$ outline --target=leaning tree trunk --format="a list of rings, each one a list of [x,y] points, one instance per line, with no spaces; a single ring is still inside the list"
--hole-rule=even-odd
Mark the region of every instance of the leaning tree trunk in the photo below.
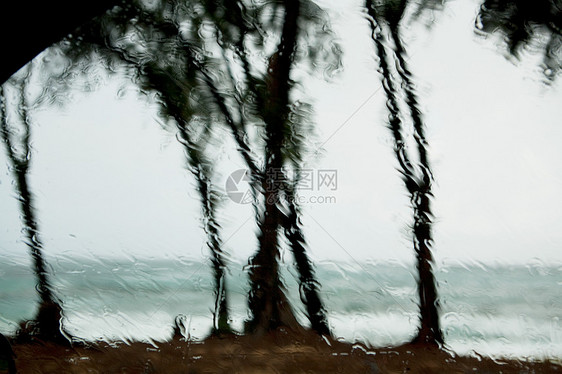
[[[262,182],[262,172],[256,165],[252,157],[250,148],[245,142],[243,121],[244,115],[240,115],[240,124],[236,123],[229,110],[222,94],[217,88],[204,63],[194,58],[190,44],[180,39],[181,47],[188,57],[189,71],[200,73],[203,77],[203,81],[207,85],[218,108],[225,118],[226,123],[232,132],[240,152],[252,174],[253,179],[257,181],[257,185],[252,185],[253,192],[256,197]],[[304,251],[304,246],[296,244],[291,244],[291,249],[295,256],[297,262],[302,265],[297,265],[298,272],[302,272],[299,277],[300,286],[304,295],[303,300],[305,304],[312,327],[322,334],[326,334],[327,328],[322,303],[319,299],[313,270]],[[249,62],[243,53],[244,48],[243,38],[246,32],[240,32],[241,37],[237,46],[236,51],[242,61],[245,75],[248,80],[248,85],[255,95],[257,100],[257,107],[261,110],[266,107],[263,102],[263,95],[256,89],[259,84],[258,80],[253,78],[250,72]],[[142,22],[146,22],[154,27],[163,21],[163,27],[159,30],[172,39],[179,36],[178,26],[168,21],[151,19],[149,14],[144,13],[136,15]],[[290,230],[297,233],[290,238],[305,238],[299,225],[293,225]],[[292,32],[296,29],[296,13],[292,12],[295,16],[286,26],[293,27]],[[289,43],[284,43],[285,47],[294,43],[295,38],[288,31],[285,35],[289,36]],[[159,76],[154,79],[148,77],[151,85],[161,83]],[[128,62],[128,56],[123,56],[123,51],[116,52]],[[245,30],[240,16],[241,28]],[[260,222],[260,226],[265,226],[266,222]],[[235,11],[240,11],[239,7],[235,6]],[[217,306],[221,304],[217,298]],[[214,266],[215,270],[221,266]],[[100,43],[97,39],[93,42]],[[215,271],[215,276],[220,272]],[[215,260],[213,264],[219,264]],[[217,295],[221,294],[217,289]],[[284,299],[283,295],[278,297]],[[216,278],[218,284],[218,280],[220,276]],[[286,77],[285,82],[289,81]]]
[[[432,267],[431,243],[432,239],[431,232],[432,216],[430,207],[431,187],[431,174],[427,156],[425,139],[423,131],[423,124],[407,66],[405,62],[403,49],[397,33],[391,33],[395,43],[398,62],[398,70],[406,95],[407,102],[414,125],[414,129],[419,159],[419,165],[422,175],[419,176],[407,153],[403,136],[397,90],[392,77],[389,59],[382,41],[382,25],[376,23],[377,16],[374,9],[367,5],[370,21],[372,36],[377,51],[384,90],[387,97],[387,107],[389,111],[389,125],[395,141],[395,152],[403,179],[409,193],[414,213],[414,224],[413,241],[417,259],[419,304],[420,312],[420,327],[414,342],[436,345],[444,343],[439,323],[437,292]]]
[[[147,64],[144,69],[149,85],[160,93],[168,114],[175,120],[179,135],[178,139],[185,148],[188,163],[192,173],[195,177],[202,207],[204,222],[204,227],[207,237],[207,245],[212,256],[212,262],[215,291],[215,305],[213,315],[213,324],[212,335],[218,335],[231,334],[232,330],[229,325],[229,315],[226,284],[226,261],[222,246],[223,246],[220,234],[220,226],[216,218],[216,198],[213,189],[208,168],[209,160],[207,160],[199,146],[191,137],[189,128],[190,124],[190,108],[186,110],[189,100],[183,88],[177,84],[175,77],[170,76],[169,72],[161,71],[152,64]],[[198,79],[197,73],[205,73],[195,63],[195,59],[190,48],[184,44],[182,49],[186,56],[189,65],[185,72],[184,78],[192,84]],[[174,38],[178,35],[169,35]],[[127,56],[122,57],[127,61]]]
[[[212,258],[212,263],[215,291],[215,305],[213,315],[213,326],[212,335],[228,334],[232,332],[229,323],[229,316],[226,286],[226,262],[220,235],[220,226],[216,218],[216,202],[207,164],[209,163],[191,136],[188,128],[190,119],[186,117],[180,105],[188,105],[188,99],[172,77],[166,72],[161,71],[153,65],[149,64],[143,68],[151,87],[161,94],[162,100],[168,114],[175,120],[179,135],[178,139],[184,147],[188,163],[192,173],[196,179],[198,192],[200,197],[204,222],[204,229],[207,236],[207,242]]]
[[[213,316],[213,335],[222,335],[232,333],[229,323],[229,315],[226,290],[226,262],[222,246],[222,241],[220,235],[220,226],[216,218],[216,200],[209,177],[209,173],[206,169],[205,161],[197,148],[197,145],[192,142],[186,130],[187,123],[179,121],[178,126],[182,142],[185,146],[192,172],[196,177],[198,189],[203,210],[204,222],[204,229],[207,235],[207,246],[209,247],[212,257],[213,273],[215,284],[215,304]]]
[[[23,230],[26,238],[25,243],[29,249],[32,260],[32,264],[37,284],[36,288],[40,299],[39,308],[34,320],[22,322],[18,333],[18,339],[22,341],[36,339],[64,344],[69,344],[68,340],[63,332],[61,324],[62,314],[62,308],[59,301],[54,295],[50,282],[46,262],[43,255],[43,246],[39,234],[38,226],[33,205],[33,198],[28,181],[28,173],[30,162],[30,126],[25,107],[25,84],[21,89],[22,101],[22,121],[24,128],[22,139],[23,155],[17,155],[13,143],[12,134],[8,128],[7,105],[2,88],[0,88],[1,106],[0,134],[4,143],[15,181],[15,185],[19,199]]]
[[[279,226],[277,215],[282,222],[296,262],[302,298],[312,328],[320,334],[328,335],[329,331],[324,308],[318,293],[317,283],[311,263],[306,254],[304,236],[298,222],[298,211],[292,198],[288,202],[291,213],[288,217],[282,216],[277,207],[269,206],[270,212],[265,212],[270,219],[262,219],[258,224],[270,233],[259,240],[264,243],[264,247],[277,247],[278,229],[272,230],[270,226]],[[286,6],[289,10],[284,27],[284,39],[277,51],[290,51],[282,58],[279,66],[272,65],[270,76],[269,97],[265,98],[256,88],[259,84],[250,73],[250,64],[243,52],[245,48],[243,38],[246,33],[242,13],[239,16],[241,31],[236,50],[242,62],[248,85],[255,95],[258,108],[263,111],[268,110],[271,118],[265,120],[279,136],[284,123],[279,121],[285,114],[288,106],[289,76],[292,54],[296,41],[296,22],[298,15],[298,1]],[[218,90],[210,73],[201,61],[195,59],[189,43],[181,42],[182,48],[188,58],[191,71],[201,74],[219,110],[223,115],[227,126],[231,131],[240,152],[251,173],[252,179],[252,192],[256,198],[262,182],[279,186],[279,181],[267,182],[263,180],[263,174],[253,159],[250,148],[245,141],[244,114],[240,112],[240,121],[238,125],[230,112],[222,93]],[[268,137],[271,141],[268,145],[277,161],[282,161],[280,148],[273,145],[273,137]],[[220,278],[224,284],[224,276],[218,276],[222,267],[219,256],[214,260],[217,285]],[[279,201],[278,191],[269,191],[265,201]],[[273,291],[272,295],[280,300],[287,300],[282,292]],[[274,262],[271,274],[273,278],[278,277],[277,262]],[[178,36],[170,34],[171,29],[176,30],[176,26],[161,30],[171,37]],[[280,170],[282,163],[276,166],[270,165],[265,169]],[[278,108],[271,104],[276,100],[271,100],[272,95],[278,98]],[[282,301],[283,309],[289,310],[287,301]],[[216,308],[216,315],[220,315],[219,311],[227,308],[225,306]],[[236,5],[233,11],[240,12],[240,8]],[[277,253],[268,248],[267,253]],[[221,305],[219,300],[227,300],[217,298],[217,305]],[[273,287],[282,289],[282,284]],[[212,250],[216,254],[220,254],[219,250]],[[292,321],[294,317],[286,317]],[[261,260],[257,257],[254,262]],[[219,288],[216,295],[220,295]]]
[[[318,285],[312,264],[306,253],[306,242],[300,224],[299,218],[300,214],[295,200],[294,187],[287,187],[286,192],[289,211],[287,215],[283,217],[285,233],[295,260],[297,271],[299,275],[299,284],[301,299],[306,308],[307,313],[312,329],[321,335],[331,335],[328,324],[325,309],[319,295]]]
[[[212,257],[213,270],[215,281],[215,294],[216,298],[215,302],[213,328],[213,335],[219,335],[230,334],[232,331],[229,325],[229,315],[226,284],[226,263],[219,231],[220,227],[215,217],[216,211],[215,202],[210,189],[211,185],[205,178],[201,177],[199,183],[199,188],[201,190],[201,197],[205,196],[205,202],[203,202],[206,222],[205,224],[208,237],[208,245],[211,251],[213,258]]]
[[[432,232],[431,189],[433,177],[427,153],[427,143],[424,132],[424,125],[414,87],[411,79],[412,75],[407,65],[405,49],[402,44],[398,30],[398,26],[391,27],[391,33],[395,48],[395,55],[398,61],[397,70],[403,82],[402,86],[405,92],[406,100],[414,126],[414,136],[417,145],[419,160],[419,165],[422,175],[412,194],[412,202],[414,209],[414,245],[417,259],[418,281],[418,290],[420,302],[420,328],[414,342],[433,344],[443,344],[443,338],[439,320],[439,305],[435,279],[432,268],[433,264],[431,245],[433,243]]]

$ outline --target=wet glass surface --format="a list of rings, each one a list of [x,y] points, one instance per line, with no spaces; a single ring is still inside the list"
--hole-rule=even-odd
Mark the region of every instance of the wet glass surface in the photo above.
[[[231,343],[250,346],[269,337],[291,360],[271,363],[271,368],[306,367],[294,353],[333,355],[374,372],[396,369],[388,357],[410,357],[417,367],[435,370],[446,363],[460,370],[506,358],[559,363],[562,356],[562,212],[561,126],[560,45],[560,8],[545,0],[533,8],[520,1],[417,2],[295,1],[280,2],[178,1],[132,1],[113,8],[40,54],[2,85],[0,176],[0,329],[20,358],[17,364],[23,373],[34,369],[22,361],[37,354],[30,347],[47,347],[44,372],[56,372],[59,364],[69,367],[114,361],[110,347],[126,347],[157,355],[126,361],[146,365],[145,372],[179,371],[183,364],[216,372],[245,369]],[[216,354],[214,344],[228,353],[228,363],[212,369],[200,363]],[[107,355],[62,352],[71,344],[78,348],[97,343]],[[9,372],[10,348],[1,340],[0,369]],[[443,349],[447,358],[426,359],[419,349]],[[179,355],[173,350],[190,342],[208,345]],[[319,370],[320,361],[310,360],[311,370]]]

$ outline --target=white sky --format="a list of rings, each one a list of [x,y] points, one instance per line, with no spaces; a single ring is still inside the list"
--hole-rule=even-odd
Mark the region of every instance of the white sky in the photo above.
[[[407,31],[405,39],[425,118],[435,178],[435,253],[437,261],[461,261],[562,263],[562,169],[561,93],[559,81],[549,88],[542,84],[536,61],[517,67],[496,51],[495,43],[477,38],[472,27],[478,3],[454,1],[436,16],[436,24],[429,30],[419,25]],[[45,110],[34,114],[32,185],[46,253],[51,256],[80,256],[104,258],[117,256],[156,257],[181,255],[196,258],[207,256],[200,224],[200,209],[193,179],[186,170],[182,149],[170,132],[163,131],[155,119],[156,109],[139,100],[134,90],[118,92],[120,84],[112,78],[92,96],[76,96],[66,108]],[[408,226],[412,217],[407,195],[396,168],[390,133],[386,126],[387,113],[368,27],[357,7],[341,2],[333,22],[344,49],[344,71],[332,82],[310,81],[305,92],[315,98],[317,135],[310,144],[324,144],[319,156],[308,161],[309,168],[338,170],[338,190],[303,192],[303,196],[336,196],[336,204],[305,204],[303,220],[312,255],[316,260],[377,261],[387,260],[412,261],[413,255]],[[28,252],[21,242],[19,214],[3,149],[0,158],[0,256],[16,257],[26,262]],[[220,213],[226,247],[236,259],[247,258],[256,248],[252,208],[226,201]],[[244,166],[229,143],[219,150],[221,164],[217,187],[222,189],[229,173]]]

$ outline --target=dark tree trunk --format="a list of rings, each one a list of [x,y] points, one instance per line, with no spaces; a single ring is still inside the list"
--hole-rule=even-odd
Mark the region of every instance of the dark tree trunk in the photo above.
[[[213,193],[212,186],[209,176],[210,172],[207,170],[209,161],[205,159],[198,145],[190,137],[188,128],[189,124],[189,118],[184,118],[179,102],[187,105],[188,98],[181,94],[181,90],[170,76],[162,72],[158,72],[153,66],[147,65],[144,72],[150,83],[151,87],[160,93],[168,114],[175,120],[179,134],[178,139],[184,147],[188,163],[192,173],[196,177],[197,187],[201,202],[204,221],[204,227],[207,237],[207,242],[212,258],[213,275],[215,284],[215,303],[213,315],[213,335],[221,335],[233,332],[230,328],[225,275],[226,263],[220,236],[220,226],[216,218],[216,198]]]
[[[433,344],[443,344],[443,338],[439,318],[439,303],[437,295],[436,284],[432,268],[433,264],[431,249],[432,241],[432,223],[431,200],[432,194],[431,189],[433,177],[427,153],[427,143],[424,132],[424,125],[414,87],[411,79],[412,75],[407,65],[405,51],[398,30],[398,26],[391,28],[391,32],[395,47],[395,53],[398,63],[398,72],[403,82],[403,86],[406,96],[406,100],[414,126],[414,135],[417,145],[419,160],[419,168],[422,174],[415,190],[411,191],[414,210],[414,246],[417,258],[418,280],[418,290],[420,302],[420,319],[421,325],[414,342]]]
[[[289,208],[289,214],[286,216],[281,215],[286,236],[289,242],[291,250],[296,262],[302,301],[306,308],[308,318],[311,323],[311,328],[321,335],[330,335],[327,319],[325,313],[325,309],[318,293],[318,285],[311,262],[306,254],[305,242],[304,235],[299,223],[299,213],[295,201],[295,197],[291,187],[284,183],[283,187],[287,195],[286,202]],[[255,198],[258,194],[260,183],[263,179],[259,170],[253,159],[249,146],[244,141],[244,136],[238,129],[218,91],[211,82],[207,78],[207,83],[210,88],[216,103],[225,117],[228,126],[233,134],[235,140],[239,150],[249,169],[252,180],[251,186]],[[282,181],[285,181],[285,176],[283,171],[279,175]],[[266,106],[259,105],[261,108]],[[271,183],[279,183],[279,181]]]
[[[306,308],[307,313],[312,329],[321,335],[331,335],[328,324],[325,309],[319,295],[318,289],[318,285],[312,264],[306,253],[306,244],[304,236],[300,226],[298,208],[296,205],[294,192],[292,188],[287,188],[287,195],[289,212],[284,218],[284,222],[285,234],[288,240],[295,260],[297,271],[299,275],[299,283],[301,299]]]
[[[440,345],[444,342],[439,320],[439,305],[435,280],[432,268],[433,260],[431,252],[431,241],[432,243],[431,231],[430,195],[423,190],[416,192],[413,196],[413,201],[415,213],[414,222],[414,243],[417,259],[418,281],[418,291],[420,303],[420,327],[418,333],[412,342],[417,343],[436,345]]]
[[[2,106],[0,135],[6,147],[8,159],[11,164],[17,192],[19,197],[21,216],[27,245],[32,259],[32,264],[37,284],[36,288],[40,299],[38,311],[34,320],[21,323],[21,327],[18,333],[18,339],[23,340],[36,339],[64,344],[70,343],[62,330],[62,308],[59,301],[53,294],[46,263],[43,254],[43,247],[40,237],[33,204],[33,198],[28,181],[28,172],[30,160],[30,136],[29,119],[26,112],[22,113],[24,127],[23,144],[24,154],[20,156],[15,153],[11,133],[8,127],[6,109],[6,102],[2,91],[0,89],[0,96],[2,100]],[[25,105],[24,98],[26,85],[22,85],[22,112]]]
[[[215,284],[215,294],[216,298],[215,303],[213,323],[213,334],[218,335],[228,334],[232,333],[229,323],[229,313],[227,296],[226,277],[226,263],[222,249],[222,242],[219,235],[218,228],[214,215],[214,213],[208,217],[207,230],[210,240],[209,246],[213,257],[212,261]]]
[[[324,308],[318,292],[318,285],[311,262],[306,253],[304,234],[299,223],[299,213],[296,206],[294,192],[288,184],[282,183],[286,194],[289,212],[287,216],[281,215],[283,227],[296,263],[299,276],[299,285],[301,292],[301,299],[306,308],[308,318],[311,323],[311,328],[321,335],[330,335]],[[218,91],[206,76],[207,83],[219,108],[225,117],[226,122],[233,135],[239,150],[248,167],[252,180],[251,186],[254,197],[258,195],[259,186],[263,183],[261,172],[253,160],[249,146],[245,143],[243,133],[238,129]],[[281,180],[270,182],[278,184],[285,181],[284,170],[279,173]],[[259,107],[265,108],[258,97]],[[243,65],[248,66],[247,61]],[[252,76],[248,72],[247,77]]]
[[[190,136],[189,126],[190,120],[184,113],[190,113],[188,95],[183,90],[196,81],[198,72],[203,75],[205,82],[210,83],[210,78],[205,69],[200,66],[187,43],[183,43],[178,39],[187,60],[187,67],[184,78],[186,87],[180,87],[177,82],[176,77],[172,77],[169,72],[162,72],[150,64],[143,67],[150,86],[161,94],[168,113],[176,122],[179,134],[179,139],[185,149],[188,162],[192,172],[196,179],[201,202],[204,220],[204,227],[207,237],[207,244],[212,256],[212,263],[215,288],[215,302],[213,316],[213,328],[211,334],[216,335],[232,334],[232,330],[229,324],[229,316],[226,281],[226,262],[220,235],[220,226],[216,218],[216,198],[213,191],[208,168],[209,162],[205,157],[201,148]],[[164,20],[158,20],[165,23],[160,30],[172,39],[179,38],[180,33],[176,25]],[[157,24],[157,19],[148,19],[149,23],[153,26]],[[124,60],[128,60],[128,56],[121,56]],[[187,111],[184,111],[182,105],[186,105]],[[141,17],[148,17],[142,13]]]
[[[403,179],[410,196],[414,214],[413,242],[416,255],[418,275],[418,287],[420,315],[420,328],[413,342],[435,345],[444,343],[439,321],[437,290],[432,267],[433,260],[431,252],[432,234],[431,235],[432,216],[430,204],[432,177],[427,154],[423,123],[407,65],[405,59],[405,54],[397,30],[397,26],[391,27],[391,36],[395,45],[395,54],[398,63],[397,67],[398,73],[403,83],[406,99],[414,125],[414,133],[419,158],[418,173],[412,164],[405,147],[405,142],[402,135],[402,122],[400,118],[400,113],[397,90],[393,80],[388,56],[381,40],[383,25],[376,23],[377,15],[375,11],[367,2],[373,41],[376,47],[384,89],[387,97],[387,106],[389,110],[389,125],[395,141],[395,152]]]
[[[50,283],[48,279],[48,274],[45,261],[42,254],[42,244],[40,239],[34,212],[32,198],[27,178],[28,166],[26,161],[24,165],[16,160],[12,160],[17,166],[13,167],[16,188],[18,192],[20,204],[20,208],[24,225],[24,230],[26,238],[26,245],[28,246],[33,261],[33,265],[37,280],[37,290],[42,301],[49,302],[54,301]]]
[[[269,60],[267,87],[268,96],[262,109],[266,132],[265,174],[262,185],[264,196],[265,210],[260,220],[259,248],[257,254],[251,259],[250,276],[251,288],[249,296],[249,307],[251,316],[246,325],[247,333],[262,334],[280,327],[287,327],[291,329],[298,329],[302,328],[298,323],[283,291],[283,286],[279,274],[279,231],[282,227],[282,214],[279,207],[283,185],[283,157],[282,150],[284,138],[284,128],[288,119],[290,82],[290,74],[297,36],[297,22],[300,4],[298,0],[285,1],[285,15],[280,44],[276,52]]]
[[[265,211],[260,225],[259,248],[258,253],[250,260],[250,276],[251,288],[249,296],[249,308],[251,315],[246,324],[246,333],[261,335],[281,327],[297,331],[300,327],[294,316],[283,289],[284,289],[279,273],[279,238],[280,212],[277,205],[278,191],[265,191]]]
[[[40,303],[39,308],[34,320],[22,324],[22,330],[17,333],[22,340],[33,338],[65,344],[70,343],[62,331],[62,309],[60,301],[54,296],[50,282],[46,264],[43,255],[43,246],[39,236],[39,232],[34,212],[32,198],[27,178],[27,166],[14,168],[16,180],[16,186],[20,199],[20,207],[24,224],[24,228],[26,239],[26,244],[29,248],[33,263],[34,272],[37,280],[37,289],[40,299]]]
[[[306,308],[307,316],[311,324],[312,329],[321,335],[330,335],[324,308],[318,292],[318,285],[312,264],[306,253],[306,245],[304,235],[299,223],[299,213],[296,203],[293,189],[285,184],[286,202],[290,212],[282,217],[284,230],[295,260],[297,271],[299,275],[299,284],[301,295],[301,299]],[[245,53],[244,38],[248,31],[244,23],[244,16],[240,7],[234,6],[232,10],[236,15],[240,25],[240,37],[236,44],[236,52],[241,61],[248,85],[255,96],[258,108],[265,108],[264,99],[257,89],[258,83],[250,73],[250,64]],[[258,182],[252,185],[254,196],[257,196],[258,186],[261,179],[260,171],[253,161],[248,147],[230,115],[224,106],[221,106],[221,110],[225,116],[240,151],[251,173],[253,180]],[[216,98],[216,90],[212,90]],[[243,112],[239,116],[243,119]],[[283,173],[281,178],[285,178]]]
[[[208,176],[208,172],[204,171],[206,166],[199,153],[196,149],[196,144],[192,143],[189,139],[184,127],[179,129],[184,142],[190,143],[186,147],[186,151],[190,160],[192,171],[196,178],[199,192],[203,209],[204,223],[204,228],[207,235],[207,246],[209,247],[212,257],[213,273],[215,284],[215,304],[213,316],[213,335],[220,335],[232,333],[229,323],[229,317],[226,289],[226,279],[225,275],[226,263],[219,231],[220,227],[216,219],[216,199],[213,194],[211,182]],[[181,126],[187,126],[184,122]]]
[[[279,208],[283,184],[282,175],[283,160],[281,150],[284,121],[284,117],[276,117],[269,115],[266,119],[266,129],[267,133],[266,146],[266,169],[261,188],[264,193],[264,211],[259,219],[260,234],[258,238],[259,248],[257,254],[250,260],[250,279],[251,287],[249,297],[249,308],[251,316],[246,325],[246,332],[261,335],[281,327],[286,327],[295,330],[300,327],[295,318],[284,292],[284,286],[280,278],[279,269],[279,232],[282,222],[282,214]],[[282,115],[282,106],[277,106],[278,115]],[[278,71],[273,66],[270,71]],[[276,105],[272,103],[272,108]]]
[[[248,31],[240,14],[240,38],[236,46],[236,51],[242,62],[249,89],[254,95],[260,112],[264,114],[267,123],[280,134],[284,119],[279,122],[279,116],[286,116],[289,86],[290,59],[296,39],[296,20],[298,9],[298,2],[294,2],[290,7],[284,29],[284,40],[280,43],[278,52],[282,50],[292,52],[281,59],[282,70],[276,67],[270,72],[267,98],[257,87],[261,85],[261,81],[250,74],[250,65],[244,53],[245,49],[243,39]],[[189,67],[187,74],[201,74],[204,82],[207,86],[217,107],[224,117],[226,124],[231,130],[239,150],[251,173],[253,181],[252,186],[254,196],[259,195],[263,182],[263,171],[255,164],[250,147],[246,144],[245,135],[244,114],[240,111],[240,124],[235,121],[225,100],[215,83],[204,62],[195,59],[191,50],[192,46],[179,37],[179,41],[187,57]],[[311,324],[321,335],[327,332],[323,307],[318,294],[312,267],[307,259],[303,244],[291,244],[291,249],[295,255],[298,271],[302,273],[299,277],[301,289],[305,295],[303,299],[307,308]],[[133,15],[141,21],[156,27],[169,38],[178,38],[179,32],[176,25],[164,20],[154,18],[148,13]],[[265,238],[260,240],[264,248],[270,246],[277,248],[277,240],[279,221],[283,219],[279,212],[269,212],[276,209],[270,206],[267,212],[270,217],[277,215],[282,218],[269,218],[266,223],[264,218],[258,218],[260,227],[272,226],[278,229],[267,229],[275,232],[275,242]],[[165,95],[166,86],[159,75],[152,77],[147,73],[148,83]],[[290,231],[295,233],[290,238],[304,238],[301,228],[296,224],[298,217],[293,215],[289,218],[295,222]],[[103,47],[109,46],[98,38],[87,36],[84,38]],[[216,283],[221,284],[217,269],[221,267],[220,261],[214,261]],[[124,60],[134,63],[121,51],[110,50]],[[286,298],[280,293],[279,300],[283,299],[283,308],[287,308]],[[273,250],[268,249],[265,251],[278,257],[278,249]],[[277,193],[271,193],[265,200],[278,200],[278,197],[269,198]],[[277,147],[277,159],[281,160],[280,147]],[[222,305],[222,297],[217,297],[217,305]],[[239,6],[234,6],[232,11],[241,12]],[[255,257],[253,262],[260,261],[261,255]],[[271,64],[272,68],[276,60],[272,58]],[[276,262],[273,271],[277,273]],[[269,104],[275,103],[274,110]],[[270,232],[267,237],[273,237]],[[234,77],[231,78],[235,86]],[[270,140],[269,145],[275,143]],[[286,219],[283,225],[287,225]]]

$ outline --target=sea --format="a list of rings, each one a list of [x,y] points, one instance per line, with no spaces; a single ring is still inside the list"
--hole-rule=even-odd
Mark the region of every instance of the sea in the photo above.
[[[193,339],[201,339],[208,335],[212,325],[212,312],[214,303],[212,274],[209,262],[184,258],[164,259],[100,259],[63,257],[50,262],[51,278],[57,297],[62,301],[64,309],[63,327],[71,334],[87,341],[162,341],[171,337],[175,317],[183,314],[188,336]],[[448,349],[459,354],[530,359],[562,359],[562,265],[556,266],[538,262],[525,265],[492,265],[455,263],[436,267],[435,272],[438,285],[442,327]],[[374,347],[392,346],[406,342],[414,336],[418,323],[416,281],[415,271],[410,265],[394,262],[376,262],[350,263],[326,261],[316,263],[316,272],[332,333],[339,339],[350,342],[362,342]],[[37,307],[34,275],[27,264],[7,259],[0,263],[0,333],[13,334],[21,320],[32,318]],[[232,261],[228,267],[227,285],[231,324],[235,330],[241,332],[247,313],[248,273],[244,263]],[[282,278],[294,310],[303,324],[307,323],[299,293],[293,265],[283,264]]]

